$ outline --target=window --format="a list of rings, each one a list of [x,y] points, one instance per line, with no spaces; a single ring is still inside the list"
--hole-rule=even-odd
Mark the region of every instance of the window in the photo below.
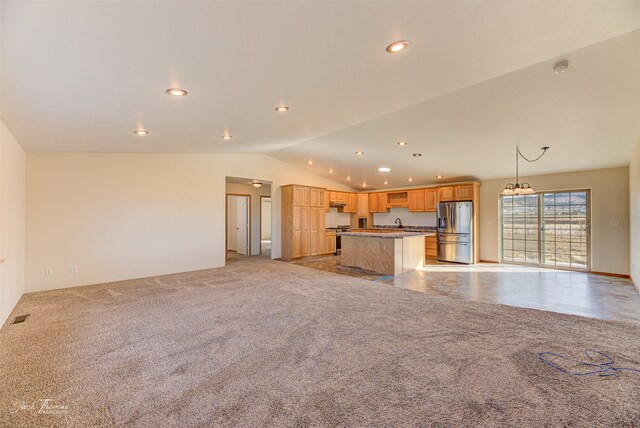
[[[590,257],[590,221],[590,195],[588,190],[564,192],[548,192],[523,195],[501,196],[501,234],[502,240],[501,261],[508,263],[523,263],[544,266],[549,266],[588,270]]]

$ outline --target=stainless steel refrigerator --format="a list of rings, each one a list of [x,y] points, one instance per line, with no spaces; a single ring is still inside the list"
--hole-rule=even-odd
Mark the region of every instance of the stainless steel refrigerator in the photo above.
[[[473,202],[440,202],[437,207],[438,225],[437,237],[438,245],[437,255],[439,260],[444,261],[464,263],[474,263],[473,232]]]

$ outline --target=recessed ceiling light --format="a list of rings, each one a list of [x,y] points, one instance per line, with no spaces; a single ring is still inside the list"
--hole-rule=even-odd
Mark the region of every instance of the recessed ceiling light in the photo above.
[[[408,143],[405,141],[398,141],[397,144],[399,146],[406,146]]]
[[[415,153],[411,156],[416,157],[420,157],[423,155],[420,153]]]
[[[348,175],[346,178],[347,181],[350,181],[351,179],[350,175],[349,177]]]
[[[275,111],[280,112],[285,112],[289,110],[291,108],[287,106],[279,106],[275,108]]]
[[[410,179],[409,177],[407,181],[409,182],[413,182],[414,181],[413,178],[410,177]]]
[[[140,129],[138,129],[133,131],[134,134],[142,136],[145,135],[149,134],[150,132],[146,130]]]
[[[386,181],[385,179],[384,184],[387,185],[388,183],[387,179]]]
[[[443,178],[443,175],[437,175],[436,178],[439,179]]]
[[[313,163],[312,159],[311,161],[310,159],[307,163],[309,164],[307,165],[312,165]]]
[[[334,170],[333,169],[329,169],[328,172],[332,174],[334,173]]]
[[[561,74],[567,71],[569,67],[569,61],[567,60],[563,60],[554,64],[553,71],[557,74]]]
[[[179,88],[170,88],[166,90],[166,94],[173,96],[185,96],[187,95],[187,91],[183,89]]]
[[[397,41],[390,44],[386,47],[386,51],[389,53],[396,53],[401,51],[409,47],[409,42],[405,40],[399,40],[401,41]]]
[[[225,140],[229,140],[233,138],[231,135],[227,134],[226,134],[221,137],[221,138]]]
[[[364,152],[362,151],[357,151],[355,154],[359,156],[365,155],[364,154]]]
[[[383,173],[390,172],[391,170],[391,168],[387,167],[380,167],[379,166],[378,171]]]
[[[367,187],[367,185],[368,184],[364,183],[363,182],[362,187]]]

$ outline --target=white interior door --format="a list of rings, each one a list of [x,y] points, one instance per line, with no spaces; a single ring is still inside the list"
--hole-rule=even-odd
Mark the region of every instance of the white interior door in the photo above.
[[[237,234],[237,254],[249,255],[249,236],[248,201],[248,197],[237,197],[237,222],[236,226]]]

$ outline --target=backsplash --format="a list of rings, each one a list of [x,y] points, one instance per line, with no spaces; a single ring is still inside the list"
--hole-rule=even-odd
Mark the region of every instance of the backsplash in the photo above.
[[[345,225],[350,225],[350,213],[338,213],[337,208],[332,207],[328,213],[326,213],[326,226],[327,228],[340,226]]]
[[[407,208],[391,208],[389,213],[374,213],[374,225],[394,225],[396,218],[400,218],[404,226],[426,226],[435,227],[437,224],[437,216],[435,212],[409,212]]]

